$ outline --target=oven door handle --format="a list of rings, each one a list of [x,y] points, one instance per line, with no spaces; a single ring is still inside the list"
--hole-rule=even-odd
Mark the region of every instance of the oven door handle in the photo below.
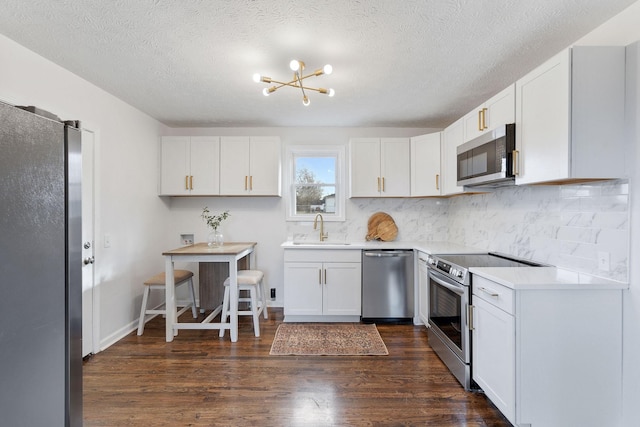
[[[460,285],[453,284],[443,280],[436,276],[436,274],[440,274],[432,271],[430,271],[429,274],[429,278],[433,280],[440,285],[450,290],[459,295],[464,295],[464,286]]]

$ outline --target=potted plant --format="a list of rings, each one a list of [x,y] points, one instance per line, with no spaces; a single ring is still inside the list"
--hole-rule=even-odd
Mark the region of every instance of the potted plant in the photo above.
[[[218,229],[223,221],[231,215],[226,211],[221,214],[217,215],[212,215],[209,210],[208,207],[204,207],[201,216],[206,223],[210,230],[207,241],[209,247],[215,247],[222,246],[224,242],[222,233]]]

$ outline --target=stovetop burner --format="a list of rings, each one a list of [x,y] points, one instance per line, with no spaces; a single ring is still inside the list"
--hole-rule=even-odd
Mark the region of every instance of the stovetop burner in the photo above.
[[[474,254],[452,255],[437,255],[438,258],[462,268],[481,267],[517,267],[538,266],[538,264],[528,261],[509,258],[499,254],[491,253],[485,254]]]
[[[442,273],[462,284],[469,285],[469,278],[468,269],[472,267],[523,267],[540,266],[540,264],[526,260],[518,259],[497,253],[487,253],[485,254],[466,254],[444,255],[431,255],[428,260],[430,267],[436,269]]]

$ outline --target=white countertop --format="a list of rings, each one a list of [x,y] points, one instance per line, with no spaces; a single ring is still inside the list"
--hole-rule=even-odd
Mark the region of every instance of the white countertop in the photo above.
[[[520,290],[566,290],[589,289],[602,289],[617,290],[628,289],[629,285],[627,282],[621,282],[556,267],[472,267],[470,272],[481,276],[513,289]],[[373,241],[365,241],[343,242],[330,240],[325,242],[307,241],[294,242],[290,241],[285,242],[280,246],[286,249],[349,249],[354,250],[387,249],[410,249],[431,254],[457,254],[486,253],[486,250],[461,245],[445,241],[395,241],[391,242]]]
[[[332,241],[330,240],[325,242],[316,242],[312,241],[308,242],[303,241],[295,242],[289,241],[285,242],[280,246],[286,249],[351,249],[355,250],[388,249],[410,249],[420,251],[431,254],[454,254],[483,253],[487,252],[486,250],[460,245],[454,243],[441,241],[427,242],[405,241],[394,241],[390,242],[374,241],[362,241],[348,242]]]
[[[513,289],[518,290],[575,290],[598,289],[615,290],[620,289],[628,289],[629,285],[625,282],[620,282],[591,275],[555,267],[473,267],[468,270],[474,274],[478,275]]]

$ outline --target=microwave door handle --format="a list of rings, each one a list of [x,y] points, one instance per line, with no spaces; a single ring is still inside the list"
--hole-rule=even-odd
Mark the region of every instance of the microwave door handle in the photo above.
[[[444,287],[459,295],[464,295],[464,291],[463,287],[454,285],[444,281],[436,277],[433,273],[429,273],[429,278]]]

